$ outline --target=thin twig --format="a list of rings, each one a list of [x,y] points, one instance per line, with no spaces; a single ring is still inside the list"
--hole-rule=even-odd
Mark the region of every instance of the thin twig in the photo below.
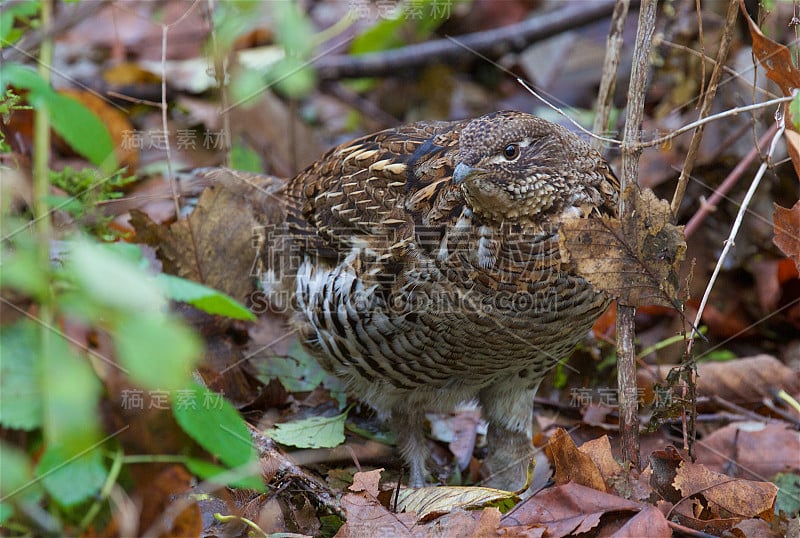
[[[231,153],[230,148],[233,142],[232,137],[232,133],[230,121],[229,106],[230,101],[228,87],[228,51],[223,52],[218,42],[216,29],[213,22],[216,8],[216,0],[207,0],[207,6],[206,15],[211,27],[209,33],[211,44],[212,56],[214,64],[214,75],[219,89],[220,101],[220,112],[222,123],[222,130],[228,142],[227,150],[225,153],[225,167],[231,167]]]
[[[733,246],[735,238],[741,225],[744,215],[755,192],[768,166],[769,160],[774,153],[778,141],[782,136],[785,129],[785,122],[782,110],[779,109],[776,115],[777,130],[772,140],[768,154],[768,159],[762,162],[742,202],[731,230],[705,291],[695,318],[694,325],[696,328],[700,322],[711,291],[725,259]],[[687,346],[687,352],[691,352],[694,339],[692,333],[692,338],[689,339]],[[692,329],[693,334],[697,329]]]
[[[538,93],[533,88],[531,85],[521,78],[516,78],[517,82],[521,84],[532,95],[538,99],[547,106],[563,117],[579,131],[585,134],[594,140],[608,143],[621,146],[622,142],[616,139],[600,136],[588,130],[582,126],[560,108],[553,104]]]
[[[624,25],[627,18],[630,1],[626,0],[618,0],[615,6],[609,31],[606,42],[606,51],[598,94],[592,131],[598,136],[608,128],[608,121],[610,114],[621,55]],[[601,140],[596,138],[591,141],[594,148],[600,151],[601,145]]]
[[[690,219],[686,225],[684,231],[685,237],[689,237],[693,234],[709,213],[713,211],[719,202],[724,198],[727,193],[736,183],[769,142],[774,136],[778,128],[777,124],[773,124],[761,137],[758,142],[736,166],[713,193],[709,199],[701,204],[699,209]]]
[[[637,144],[639,148],[644,148],[663,145],[679,135],[696,128],[707,123],[753,110],[757,110],[769,107],[775,105],[791,101],[792,97],[788,96],[773,99],[759,103],[738,107],[694,121],[678,129],[663,137],[645,142],[640,142]]]
[[[718,51],[715,65],[710,78],[707,91],[705,92],[699,115],[699,120],[707,117],[711,109],[722,74],[722,67],[726,61],[738,12],[738,0],[730,0],[723,34]],[[704,131],[704,124],[700,124],[694,132],[688,149],[687,154],[671,203],[672,216],[677,216],[697,156]],[[703,77],[705,63],[701,62],[703,69]]]
[[[171,148],[167,115],[168,108],[167,103],[167,83],[166,62],[167,40],[168,33],[171,28],[180,24],[193,10],[198,4],[199,0],[195,0],[181,16],[177,20],[172,23],[162,25],[161,75],[161,115],[165,144],[167,170],[169,182],[175,207],[175,219],[181,218],[179,189],[175,177],[172,164],[171,152]]]
[[[717,62],[712,58],[697,51],[685,45],[665,40],[660,43],[663,46],[676,49],[685,53],[693,55],[700,58],[707,63],[711,63],[713,67]],[[726,65],[722,65],[722,69],[732,77],[723,82],[726,84],[734,79],[740,79],[745,83],[750,85],[751,81],[745,79],[742,74],[750,70],[745,70],[741,73]],[[760,94],[770,98],[775,98],[779,96],[765,88],[757,87],[755,89]],[[699,98],[696,97],[686,103],[688,105]]]

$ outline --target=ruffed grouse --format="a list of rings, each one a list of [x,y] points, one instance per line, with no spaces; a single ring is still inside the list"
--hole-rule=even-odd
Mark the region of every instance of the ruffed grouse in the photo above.
[[[274,301],[294,309],[292,321],[303,342],[324,367],[344,380],[352,394],[390,419],[410,471],[410,486],[421,486],[425,483],[427,450],[424,434],[425,412],[448,409],[461,402],[478,399],[487,420],[489,455],[483,467],[491,486],[514,490],[525,484],[532,451],[532,399],[543,376],[560,360],[565,359],[610,301],[559,260],[558,225],[564,219],[615,215],[619,184],[603,158],[581,139],[560,126],[522,112],[504,111],[465,121],[416,123],[379,132],[336,147],[287,183],[286,223],[271,238],[264,282]]]

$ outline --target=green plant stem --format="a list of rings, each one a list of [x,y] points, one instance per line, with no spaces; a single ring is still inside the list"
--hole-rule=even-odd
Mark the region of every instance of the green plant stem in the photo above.
[[[49,240],[51,231],[47,200],[49,189],[50,124],[46,101],[42,100],[37,104],[34,122],[34,153],[33,157],[34,189],[33,217],[37,232],[42,240],[42,252],[46,259],[46,263],[49,264]],[[50,82],[50,67],[53,55],[53,46],[52,37],[43,41],[40,52],[39,73],[45,81]],[[51,25],[52,11],[52,0],[43,0],[41,7],[41,15],[42,27],[45,31]]]
[[[124,455],[122,449],[117,449],[114,454],[112,464],[105,482],[98,497],[86,513],[79,524],[79,528],[85,531],[97,515],[109,496],[115,483],[119,477],[123,464],[123,459]]]
[[[47,105],[43,98],[35,106],[33,145],[33,216],[39,250],[39,264],[43,267],[50,267],[50,248],[51,226],[47,199],[49,189],[50,124]],[[39,319],[44,329],[39,331],[40,339],[40,374],[43,378],[48,375],[47,360],[52,356],[51,349],[52,332],[45,328],[52,326],[53,317],[51,292],[46,296],[39,307]],[[49,36],[41,44],[39,63],[39,72],[43,79],[49,82],[53,55],[53,40]],[[52,0],[43,0],[41,4],[41,16],[42,30],[47,35],[52,22]]]
[[[189,458],[185,456],[169,455],[129,455],[123,457],[123,463],[128,465],[132,464],[151,463],[183,463],[187,462]]]

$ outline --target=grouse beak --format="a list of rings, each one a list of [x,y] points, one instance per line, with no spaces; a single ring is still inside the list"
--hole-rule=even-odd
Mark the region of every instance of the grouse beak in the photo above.
[[[456,185],[461,185],[465,181],[472,175],[479,171],[479,170],[471,167],[463,163],[459,163],[455,168],[453,174],[453,183]]]

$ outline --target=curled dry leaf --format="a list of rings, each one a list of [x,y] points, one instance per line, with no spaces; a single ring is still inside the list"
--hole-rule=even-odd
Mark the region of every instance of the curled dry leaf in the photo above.
[[[507,509],[519,501],[519,497],[511,492],[489,488],[479,487],[425,487],[421,488],[401,488],[397,495],[397,512],[415,512],[420,521],[426,521],[457,509],[473,509],[491,506]]]
[[[773,242],[785,255],[793,260],[799,271],[800,269],[800,201],[797,201],[791,209],[788,209],[775,204],[775,211],[773,216],[774,222],[774,237]]]
[[[610,479],[623,471],[622,467],[614,458],[612,454],[610,441],[607,435],[603,435],[602,437],[585,442],[577,449],[583,454],[587,455],[592,461],[596,467],[606,484],[608,484]]]
[[[583,485],[602,492],[607,491],[606,484],[597,466],[589,455],[578,449],[568,433],[562,428],[558,428],[551,438],[546,448],[547,455],[553,463],[554,469],[554,479],[557,484],[563,484],[570,482]]]
[[[622,304],[632,306],[651,304],[678,307],[678,269],[686,249],[682,227],[673,225],[669,203],[656,197],[650,190],[640,190],[638,186],[630,185],[623,194],[632,218],[626,221],[611,218],[577,219],[566,220],[561,226],[559,247],[562,260],[575,266],[578,272],[596,288],[610,294]]]

